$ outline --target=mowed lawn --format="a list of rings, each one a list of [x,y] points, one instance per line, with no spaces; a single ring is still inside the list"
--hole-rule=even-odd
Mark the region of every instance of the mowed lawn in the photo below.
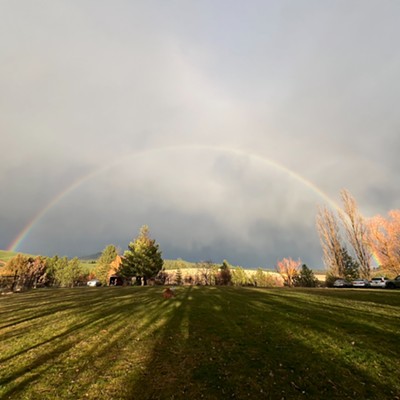
[[[0,399],[256,399],[400,399],[400,291],[339,289],[271,289],[208,287],[178,287],[176,299],[163,300],[162,287],[86,288],[71,289],[45,289],[0,297]]]

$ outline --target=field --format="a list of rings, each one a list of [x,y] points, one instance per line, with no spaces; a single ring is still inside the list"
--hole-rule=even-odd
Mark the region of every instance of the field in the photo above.
[[[400,291],[335,289],[272,289],[205,287],[179,287],[175,298],[163,300],[161,286],[105,288],[47,289],[0,296],[0,399],[7,399],[306,399],[398,399],[400,395]]]
[[[13,258],[17,253],[15,252],[10,251],[0,250],[0,266],[1,266]]]

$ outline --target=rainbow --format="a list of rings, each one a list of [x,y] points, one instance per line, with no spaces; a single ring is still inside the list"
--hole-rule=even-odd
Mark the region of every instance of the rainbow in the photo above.
[[[247,157],[282,172],[301,183],[329,204],[330,207],[336,210],[340,210],[338,204],[331,199],[327,194],[310,181],[301,175],[285,166],[269,158],[250,152],[235,148],[224,147],[204,145],[179,145],[177,146],[168,146],[149,149],[148,150],[138,151],[120,157],[115,161],[94,170],[80,177],[65,188],[47,203],[44,207],[40,209],[18,234],[8,247],[7,251],[18,251],[18,249],[34,228],[46,214],[50,210],[64,198],[78,188],[84,183],[110,169],[129,160],[157,153],[161,153],[179,150],[202,150],[217,153],[223,153],[243,157]]]

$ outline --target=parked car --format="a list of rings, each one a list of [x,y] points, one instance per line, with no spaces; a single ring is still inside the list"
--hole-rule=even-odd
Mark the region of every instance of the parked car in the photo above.
[[[388,280],[388,278],[386,277],[375,277],[371,279],[370,284],[371,288],[384,288],[386,287],[386,283]]]
[[[363,288],[370,287],[370,282],[366,279],[357,279],[352,281],[352,286],[356,288]]]
[[[334,281],[333,285],[334,287],[343,288],[348,287],[352,287],[352,283],[344,279],[338,279]]]
[[[101,286],[101,282],[100,281],[96,279],[93,279],[87,282],[87,284],[88,286],[95,287]]]
[[[391,289],[400,288],[400,275],[398,275],[395,279],[389,280],[386,281],[386,288]]]

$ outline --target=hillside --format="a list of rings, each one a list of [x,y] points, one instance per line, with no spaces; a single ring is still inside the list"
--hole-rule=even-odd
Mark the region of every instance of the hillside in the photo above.
[[[16,254],[19,254],[16,252],[10,251],[0,250],[0,265],[8,261],[13,258]]]

